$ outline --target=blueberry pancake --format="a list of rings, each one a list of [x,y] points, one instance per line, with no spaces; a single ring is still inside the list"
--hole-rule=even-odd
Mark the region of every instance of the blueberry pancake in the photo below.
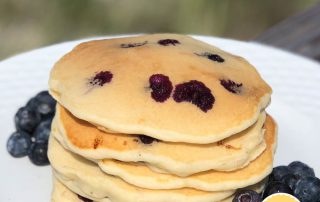
[[[271,89],[264,81],[254,67],[241,57],[230,54],[219,49],[187,36],[172,34],[155,34],[142,36],[92,41],[80,44],[67,54],[55,64],[50,74],[49,87],[50,92],[56,100],[78,118],[89,122],[106,130],[126,134],[142,134],[164,141],[206,144],[216,142],[244,130],[256,122],[260,113],[270,102]]]
[[[247,188],[261,192],[267,177],[272,170],[273,161],[277,140],[277,124],[265,111],[271,99],[272,90],[251,64],[244,59],[187,36],[174,34],[154,34],[148,35],[98,40],[81,43],[59,60],[52,69],[49,80],[49,92],[58,102],[52,125],[48,148],[48,156],[53,170],[54,186],[52,201],[69,202],[199,202],[231,202],[238,189]]]
[[[208,170],[212,170],[229,171],[239,169],[247,165],[264,151],[266,147],[264,136],[264,130],[262,127],[265,121],[265,112],[261,113],[257,122],[245,130],[230,137],[216,143],[204,144],[195,144],[185,143],[167,142],[140,135],[131,135],[116,133],[112,133],[100,130],[95,126],[79,119],[74,116],[58,104],[56,112],[55,123],[59,131],[54,135],[65,147],[73,152],[93,160],[110,159],[114,159],[129,162],[144,162],[147,166],[170,173],[181,176],[185,176]]]

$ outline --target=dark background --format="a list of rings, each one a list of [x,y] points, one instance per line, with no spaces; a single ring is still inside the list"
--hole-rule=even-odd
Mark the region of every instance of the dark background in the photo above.
[[[131,33],[142,33],[169,32],[206,35],[225,37],[246,40],[252,39],[275,24],[315,4],[317,0],[50,0],[0,0],[0,60],[16,53],[51,44],[59,42],[92,36]]]

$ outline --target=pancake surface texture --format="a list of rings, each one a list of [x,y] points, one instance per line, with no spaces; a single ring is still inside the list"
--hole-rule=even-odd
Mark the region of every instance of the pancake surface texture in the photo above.
[[[263,152],[265,148],[264,133],[263,125],[266,117],[265,112],[261,113],[257,122],[247,129],[233,136],[216,143],[206,144],[195,144],[155,141],[151,144],[143,144],[137,136],[115,133],[106,132],[99,130],[95,126],[76,118],[72,114],[58,104],[55,120],[55,124],[60,131],[54,134],[61,143],[67,148],[73,152],[90,159],[100,160],[101,159],[110,158],[128,162],[144,162],[149,165],[180,176],[184,176],[212,169],[226,171],[236,170],[245,166]]]
[[[165,141],[206,144],[216,142],[244,130],[256,122],[260,113],[270,102],[271,89],[262,79],[254,67],[242,58],[225,52],[219,49],[187,36],[168,34],[156,34],[134,37],[100,40],[83,43],[79,45],[57,62],[51,72],[49,84],[50,92],[56,100],[77,117],[107,130],[128,134],[144,134]],[[161,78],[153,82],[152,76],[162,74]]]

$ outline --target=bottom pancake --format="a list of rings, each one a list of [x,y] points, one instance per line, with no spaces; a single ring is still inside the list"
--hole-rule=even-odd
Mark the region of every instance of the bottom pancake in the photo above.
[[[57,179],[54,176],[53,179],[53,189],[51,198],[51,202],[88,202],[80,198],[79,196],[80,196],[79,192],[78,194],[72,191],[63,184]],[[249,189],[257,191],[258,193],[262,192],[263,189],[265,184],[264,181],[260,183],[259,183],[256,185],[249,187]],[[219,202],[232,202],[234,196],[233,195],[229,197]],[[96,201],[98,200],[93,201],[93,199],[92,202],[112,202],[107,198]],[[90,200],[92,199],[90,199],[86,197],[86,198]],[[82,192],[82,196],[84,195]]]
[[[214,192],[207,192],[189,188],[185,188],[172,190],[154,190],[141,188],[131,185],[116,177],[107,174],[101,171],[98,166],[94,163],[70,152],[65,149],[50,135],[48,155],[49,159],[54,170],[55,176],[69,188],[75,192],[81,191],[83,195],[88,196],[92,199],[98,201],[107,198],[114,202],[178,202],[182,201],[187,202],[213,202],[220,201],[229,197],[235,192],[234,190]]]

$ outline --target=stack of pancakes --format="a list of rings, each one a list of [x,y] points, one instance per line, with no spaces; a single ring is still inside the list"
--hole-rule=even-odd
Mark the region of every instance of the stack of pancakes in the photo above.
[[[270,101],[271,89],[262,79],[254,67],[245,60],[187,36],[168,34],[155,34],[142,36],[93,41],[80,44],[56,63],[51,72],[49,84],[51,94],[58,102],[56,114],[53,122],[48,154],[53,169],[54,185],[52,201],[143,202],[226,202],[231,201],[236,189],[248,187],[259,192],[263,189],[266,176],[271,172],[276,142],[276,122],[264,111]]]

